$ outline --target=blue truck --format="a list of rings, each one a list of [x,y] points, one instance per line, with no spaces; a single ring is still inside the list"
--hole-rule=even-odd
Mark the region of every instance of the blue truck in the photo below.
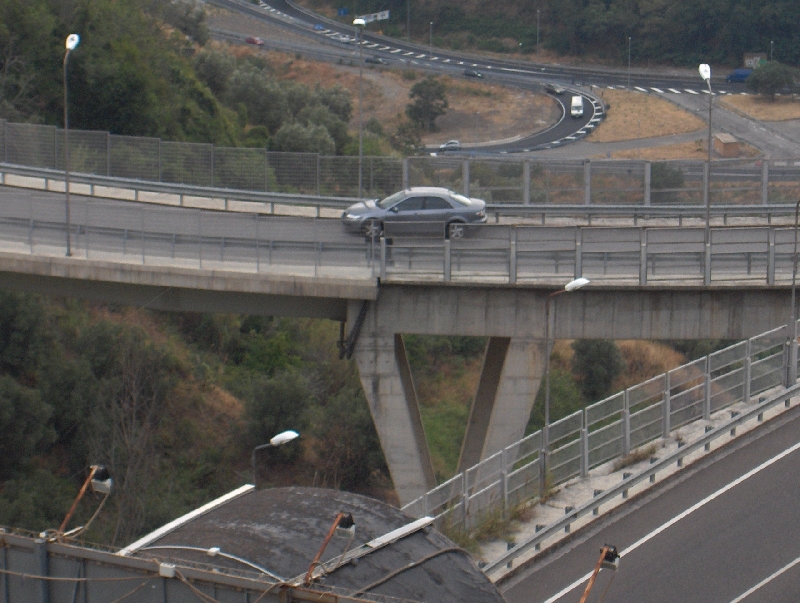
[[[741,68],[734,71],[726,77],[726,82],[731,83],[744,83],[753,72],[753,69],[747,68]]]

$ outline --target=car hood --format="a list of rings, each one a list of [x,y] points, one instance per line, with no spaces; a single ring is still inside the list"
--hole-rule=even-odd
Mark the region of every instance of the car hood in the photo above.
[[[365,200],[352,205],[348,207],[345,211],[347,214],[354,215],[363,215],[370,214],[374,212],[376,208],[376,200],[373,199],[369,200]]]

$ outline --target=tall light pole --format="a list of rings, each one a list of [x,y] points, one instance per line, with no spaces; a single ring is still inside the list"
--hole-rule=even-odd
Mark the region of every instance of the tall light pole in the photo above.
[[[410,0],[406,0],[407,18],[406,37],[407,41],[410,41],[410,24],[411,20],[410,13]]]
[[[65,45],[66,50],[63,61],[64,114],[64,126],[65,178],[65,203],[66,245],[66,256],[71,256],[71,242],[70,197],[69,162],[69,147],[68,132],[69,128],[68,111],[68,84],[67,71],[68,61],[71,51],[77,47],[80,41],[80,35],[72,33],[66,38]]]
[[[774,41],[771,40],[770,45],[770,61],[774,60],[773,59],[773,49]]]
[[[537,29],[536,46],[536,50],[537,58],[539,54],[540,34],[540,9],[537,9],[536,13],[537,15]]]
[[[629,36],[628,39],[628,74],[627,81],[628,79],[627,85],[629,89],[631,85],[631,36]]]
[[[255,447],[251,454],[252,475],[253,481],[253,485],[257,487],[256,462],[256,452],[263,449],[273,447],[277,447],[287,443],[299,437],[298,433],[292,430],[287,430],[276,435],[267,443]]]
[[[800,229],[800,200],[796,203],[795,219],[794,240],[793,263],[792,275],[790,327],[789,332],[792,338],[790,346],[790,362],[787,385],[794,384],[797,380],[797,369],[798,355],[797,336],[798,338],[797,327],[796,292],[796,278],[798,262],[798,229]]]
[[[430,24],[429,48],[429,55],[432,56],[432,44],[433,28],[434,22],[431,21]]]
[[[710,274],[710,266],[708,266],[708,261],[710,257],[710,185],[711,171],[712,147],[712,107],[713,95],[711,87],[711,70],[709,64],[701,64],[698,69],[701,76],[706,82],[708,86],[709,103],[708,122],[707,159],[706,174],[704,180],[705,225],[705,233],[704,237],[705,247],[705,272],[707,281]]]
[[[358,197],[362,198],[363,182],[363,113],[362,109],[363,103],[363,60],[362,56],[363,50],[363,28],[366,23],[364,19],[360,18],[356,18],[352,23],[356,28],[356,36],[359,52],[359,152],[358,175]]]
[[[561,294],[574,291],[588,284],[590,281],[585,278],[581,277],[571,281],[564,286],[564,288],[551,293],[546,297],[545,318],[545,410],[543,437],[543,451],[544,463],[541,468],[540,483],[540,497],[544,492],[547,466],[550,447],[549,435],[550,419],[550,350],[551,346],[550,342],[551,332],[550,324],[551,312],[551,304],[554,298]]]

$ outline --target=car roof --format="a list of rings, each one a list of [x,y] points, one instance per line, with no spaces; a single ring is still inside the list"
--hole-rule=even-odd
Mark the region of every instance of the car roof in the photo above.
[[[453,191],[444,187],[421,186],[417,186],[404,189],[406,193],[410,193],[417,194],[421,193],[440,194],[453,194]]]

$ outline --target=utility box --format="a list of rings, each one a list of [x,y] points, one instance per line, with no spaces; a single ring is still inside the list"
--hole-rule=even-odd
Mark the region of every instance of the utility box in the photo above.
[[[726,133],[720,133],[715,135],[714,134],[713,149],[717,156],[724,158],[734,158],[739,156],[739,143],[737,139],[731,135]]]

